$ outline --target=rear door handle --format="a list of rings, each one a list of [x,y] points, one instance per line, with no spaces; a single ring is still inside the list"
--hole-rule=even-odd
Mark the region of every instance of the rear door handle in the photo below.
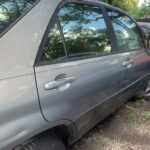
[[[50,90],[55,89],[68,83],[71,83],[75,81],[77,79],[74,77],[68,77],[54,81],[48,82],[50,83],[45,84],[45,88],[46,90]]]

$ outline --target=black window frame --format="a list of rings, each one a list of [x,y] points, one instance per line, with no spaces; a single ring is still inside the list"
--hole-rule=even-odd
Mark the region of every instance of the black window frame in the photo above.
[[[39,49],[35,60],[34,67],[49,65],[61,63],[74,61],[78,60],[82,60],[86,59],[95,58],[99,57],[112,55],[116,54],[116,50],[117,48],[115,42],[116,44],[116,39],[114,37],[115,33],[113,32],[113,28],[111,24],[111,22],[109,18],[105,9],[104,4],[100,3],[98,3],[86,1],[69,0],[67,1],[63,1],[58,5],[53,14],[49,22],[45,32],[43,38],[39,47]],[[41,62],[40,59],[43,51],[44,43],[45,45],[45,41],[47,38],[47,34],[48,36],[49,29],[51,25],[54,20],[58,20],[58,14],[61,8],[67,4],[83,4],[99,7],[104,18],[110,39],[111,45],[111,53],[110,53],[95,55],[86,56],[70,58],[69,59],[66,47],[66,44],[64,44],[65,40],[63,34],[62,27],[61,29],[60,23],[57,23],[58,27],[59,25],[59,30],[61,34],[61,37],[63,42],[64,48],[65,53],[66,51],[66,59],[62,60],[51,61]]]
[[[112,31],[115,38],[115,42],[114,40],[117,49],[116,50],[117,53],[122,53],[131,52],[145,50],[146,49],[146,45],[144,40],[144,36],[142,31],[140,27],[136,21],[128,14],[122,10],[118,8],[109,6],[107,5],[108,6],[104,6],[104,11],[105,9],[106,14],[108,17],[110,19],[108,19],[111,25],[110,26],[112,27]],[[134,49],[124,50],[119,50],[118,43],[117,45],[117,40],[116,36],[115,31],[111,22],[111,20],[109,16],[108,16],[108,12],[107,9],[109,9],[113,11],[115,11],[124,15],[131,19],[136,25],[140,34],[141,40],[141,45],[143,45],[143,47]]]
[[[31,8],[26,11],[20,16],[12,23],[1,33],[0,34],[0,38],[1,38],[12,28],[26,15],[38,4],[41,0],[37,0],[32,6]]]

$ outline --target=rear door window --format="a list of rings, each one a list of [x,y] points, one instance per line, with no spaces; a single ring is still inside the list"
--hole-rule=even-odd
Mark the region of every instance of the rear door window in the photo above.
[[[22,15],[30,9],[37,0],[0,0],[0,34],[2,33],[8,28]]]
[[[60,11],[58,15],[58,16],[64,36],[65,41],[66,43],[66,47],[70,58],[71,57],[78,57],[90,55],[95,55],[111,53],[112,49],[111,48],[111,44],[109,35],[105,21],[102,13],[100,7],[83,4],[66,4]]]
[[[57,15],[53,17],[53,18],[50,22],[50,24],[47,29],[48,29],[44,36],[39,53],[37,58],[37,62],[41,61],[40,62],[45,64],[50,63],[54,63],[63,62],[67,60],[72,60],[71,58],[83,59],[86,58],[98,56],[102,54],[103,55],[107,55],[112,53],[111,41],[110,38],[106,23],[100,7],[92,5],[81,4],[77,3],[73,4],[74,3],[68,3],[70,4],[66,4],[59,10]]]
[[[48,26],[48,35],[46,35],[47,37],[45,41],[44,42],[44,46],[42,50],[42,54],[40,60],[40,62],[46,62],[50,61],[53,62],[62,60],[66,58],[66,54],[64,48],[63,42],[61,36],[56,20],[54,20],[51,24],[49,28]]]

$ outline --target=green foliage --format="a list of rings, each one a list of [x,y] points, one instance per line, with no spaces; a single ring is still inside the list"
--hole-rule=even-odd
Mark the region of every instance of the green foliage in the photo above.
[[[102,0],[102,1],[114,6],[118,7],[122,9],[127,12],[135,18],[137,19],[144,18],[146,16],[150,16],[150,1],[149,1],[146,3],[142,5],[144,6],[138,7],[138,3],[137,0]]]
[[[143,115],[146,120],[150,120],[150,111],[148,111],[143,114]]]
[[[117,7],[118,7],[125,11],[134,17],[137,11],[138,7],[138,5],[137,0],[101,0],[104,2],[109,3],[109,4],[114,6]]]
[[[148,3],[144,5],[141,7],[140,7],[137,9],[134,17],[138,19],[143,18],[146,16],[150,16],[150,2],[148,2]]]

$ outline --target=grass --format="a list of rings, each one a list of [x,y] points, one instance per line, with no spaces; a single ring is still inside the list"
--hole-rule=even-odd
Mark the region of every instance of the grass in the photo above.
[[[141,123],[145,121],[150,120],[150,111],[148,111],[140,112],[139,108],[143,106],[145,104],[145,100],[143,99],[139,100],[137,100],[134,102],[129,103],[127,106],[127,116],[128,120],[133,122],[136,123]]]
[[[146,111],[148,112],[144,112],[143,116],[145,119],[146,120],[150,120],[150,111]]]

